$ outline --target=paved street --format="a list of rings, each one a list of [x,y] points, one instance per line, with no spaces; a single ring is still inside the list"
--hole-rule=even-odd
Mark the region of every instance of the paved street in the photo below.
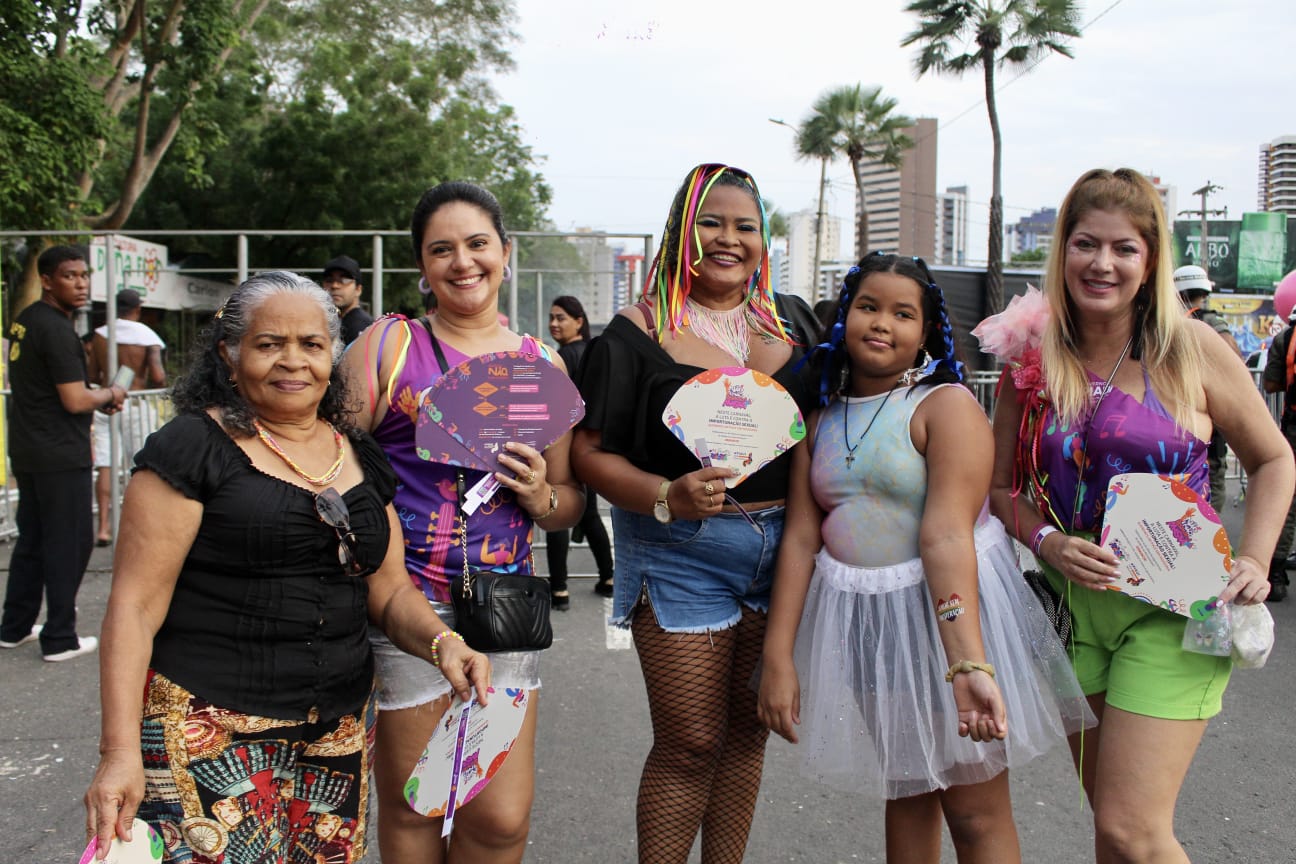
[[[556,642],[544,658],[537,788],[527,863],[634,862],[634,803],[638,773],[649,742],[648,715],[634,651],[607,649],[604,601],[592,594],[593,576],[573,579],[573,609],[554,615]],[[1176,828],[1194,862],[1296,862],[1296,810],[1289,797],[1296,780],[1291,708],[1296,690],[1296,600],[1270,607],[1278,623],[1278,644],[1265,670],[1235,672],[1222,715],[1211,723],[1181,799]],[[0,864],[72,864],[84,846],[82,795],[95,765],[98,728],[97,660],[89,657],[62,664],[43,663],[35,644],[0,653],[0,803],[5,830],[0,845]],[[806,783],[798,774],[795,749],[776,738],[770,743],[763,787],[747,859],[752,862],[879,862],[883,860],[882,803],[835,793]],[[1092,861],[1090,819],[1067,755],[1056,750],[1013,776],[1013,796],[1025,861],[1070,864]],[[96,550],[80,598],[83,635],[97,633],[109,589],[110,550]],[[574,547],[571,568],[576,575],[594,572],[588,550]],[[1224,514],[1231,530],[1236,533],[1239,510],[1231,505]],[[0,564],[6,565],[11,543],[0,545]],[[947,841],[944,861],[955,860]]]

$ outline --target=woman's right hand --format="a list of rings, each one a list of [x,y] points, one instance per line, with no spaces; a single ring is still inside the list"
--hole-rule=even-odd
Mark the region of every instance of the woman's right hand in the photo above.
[[[794,727],[800,724],[800,690],[797,672],[791,659],[773,660],[767,655],[762,661],[761,680],[759,689],[757,710],[759,720],[771,730],[793,744],[799,743]]]
[[[460,639],[443,639],[440,643],[438,655],[439,668],[454,691],[462,701],[469,702],[475,689],[479,704],[483,705],[487,704],[492,672],[490,660],[486,655],[471,648]]]
[[[736,476],[736,472],[731,469],[715,467],[706,467],[681,476],[672,481],[667,494],[667,501],[673,519],[696,520],[708,518],[719,513],[724,505],[726,492],[725,479]]]
[[[87,835],[94,835],[97,839],[96,859],[102,860],[107,854],[114,838],[129,840],[131,827],[144,792],[144,772],[140,750],[114,749],[103,753],[91,784],[84,798],[87,815]]]
[[[1105,590],[1121,576],[1117,558],[1111,550],[1080,537],[1071,536],[1059,531],[1045,537],[1037,556],[1061,573],[1064,577],[1078,586],[1093,590]]]

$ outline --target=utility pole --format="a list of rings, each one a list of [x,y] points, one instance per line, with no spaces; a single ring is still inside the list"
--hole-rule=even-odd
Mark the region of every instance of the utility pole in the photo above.
[[[816,300],[824,299],[821,295],[819,284],[819,271],[821,256],[821,244],[824,221],[824,199],[826,183],[826,168],[828,161],[828,157],[821,157],[821,170],[819,182],[818,201],[815,222],[815,234],[812,273],[812,295]]]
[[[820,157],[821,166],[816,213],[814,225],[814,248],[811,275],[811,282],[809,294],[812,302],[822,299],[819,284],[819,271],[821,256],[821,246],[823,226],[825,222],[824,205],[825,188],[827,184],[826,175],[826,168],[830,157],[825,155]],[[768,118],[769,122],[789,128],[800,137],[800,130],[795,126],[780,119]]]
[[[1207,219],[1208,215],[1218,215],[1220,210],[1208,210],[1208,201],[1209,195],[1215,192],[1222,191],[1223,187],[1213,184],[1208,180],[1205,185],[1192,193],[1201,198],[1201,206],[1199,211],[1181,211],[1182,214],[1199,212],[1201,220],[1200,224],[1198,265],[1209,275],[1208,232]]]

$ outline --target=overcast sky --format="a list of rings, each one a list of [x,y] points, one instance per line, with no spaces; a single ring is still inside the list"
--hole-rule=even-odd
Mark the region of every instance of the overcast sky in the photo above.
[[[916,23],[900,0],[794,0],[740,4],[710,0],[658,0],[613,4],[600,0],[518,0],[516,69],[493,79],[502,100],[513,107],[555,196],[549,214],[560,229],[588,226],[612,232],[660,232],[673,191],[692,164],[714,160],[744,167],[755,176],[764,196],[785,212],[813,208],[819,166],[794,159],[792,131],[770,123],[768,117],[798,123],[821,91],[844,84],[880,85],[909,116],[931,116],[939,121],[938,189],[966,184],[971,198],[971,257],[984,260],[992,149],[980,75],[914,78],[912,50],[898,45]],[[1075,59],[1054,55],[1017,81],[1012,70],[999,74],[999,108],[1004,144],[1004,202],[1009,224],[1040,207],[1057,206],[1073,179],[1090,167],[1136,167],[1178,187],[1178,209],[1200,206],[1190,193],[1208,180],[1225,188],[1209,205],[1228,207],[1230,219],[1256,208],[1259,145],[1296,132],[1296,15],[1290,0],[1099,0],[1082,3],[1083,36],[1073,44]],[[854,187],[845,159],[830,163],[828,209],[849,221]]]

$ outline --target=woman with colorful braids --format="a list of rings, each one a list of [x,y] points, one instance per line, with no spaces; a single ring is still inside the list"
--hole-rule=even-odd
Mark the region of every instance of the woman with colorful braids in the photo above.
[[[1099,722],[1097,730],[1071,739],[1077,768],[1094,809],[1096,861],[1187,862],[1173,831],[1175,801],[1209,719],[1220,711],[1231,660],[1181,650],[1186,618],[1108,589],[1119,577],[1116,556],[1092,540],[1102,523],[1109,479],[1118,473],[1141,471],[1174,477],[1204,496],[1208,489],[1207,449],[1213,430],[1220,430],[1248,473],[1245,537],[1237,538],[1229,581],[1218,601],[1257,604],[1268,594],[1267,567],[1293,487],[1292,457],[1241,360],[1206,324],[1186,318],[1173,286],[1170,238],[1159,196],[1141,172],[1095,169],[1078,178],[1061,205],[1045,278],[1046,309],[1031,314],[1036,294],[981,325],[982,347],[1009,362],[994,418],[996,452],[991,509],[1034,554],[1071,614],[1071,661]]]
[[[809,441],[794,452],[786,527],[779,555],[763,661],[758,710],[771,729],[794,743],[804,736],[804,773],[837,788],[885,797],[888,864],[939,861],[943,814],[960,862],[1020,862],[1007,770],[1031,760],[1082,727],[1088,712],[1059,640],[1017,568],[1013,547],[1000,522],[986,514],[993,446],[986,415],[965,386],[942,291],[922,260],[874,252],[848,271],[827,340],[815,350],[821,365],[821,409],[809,419]]]
[[[706,163],[691,170],[674,199],[641,303],[622,310],[588,350],[581,383],[587,414],[573,441],[572,460],[581,478],[612,503],[616,558],[613,623],[631,628],[647,688],[654,738],[640,781],[637,815],[639,861],[660,864],[685,861],[700,826],[704,864],[742,861],[759,786],[767,731],[757,718],[751,680],[761,649],[775,553],[780,539],[790,457],[786,453],[746,479],[731,492],[756,525],[725,498],[725,469],[704,467],[660,420],[665,407],[684,382],[707,368],[745,366],[770,375],[791,393],[804,412],[813,406],[813,393],[794,371],[818,328],[807,305],[796,297],[772,294],[769,281],[767,218],[754,180],[744,170]]]

